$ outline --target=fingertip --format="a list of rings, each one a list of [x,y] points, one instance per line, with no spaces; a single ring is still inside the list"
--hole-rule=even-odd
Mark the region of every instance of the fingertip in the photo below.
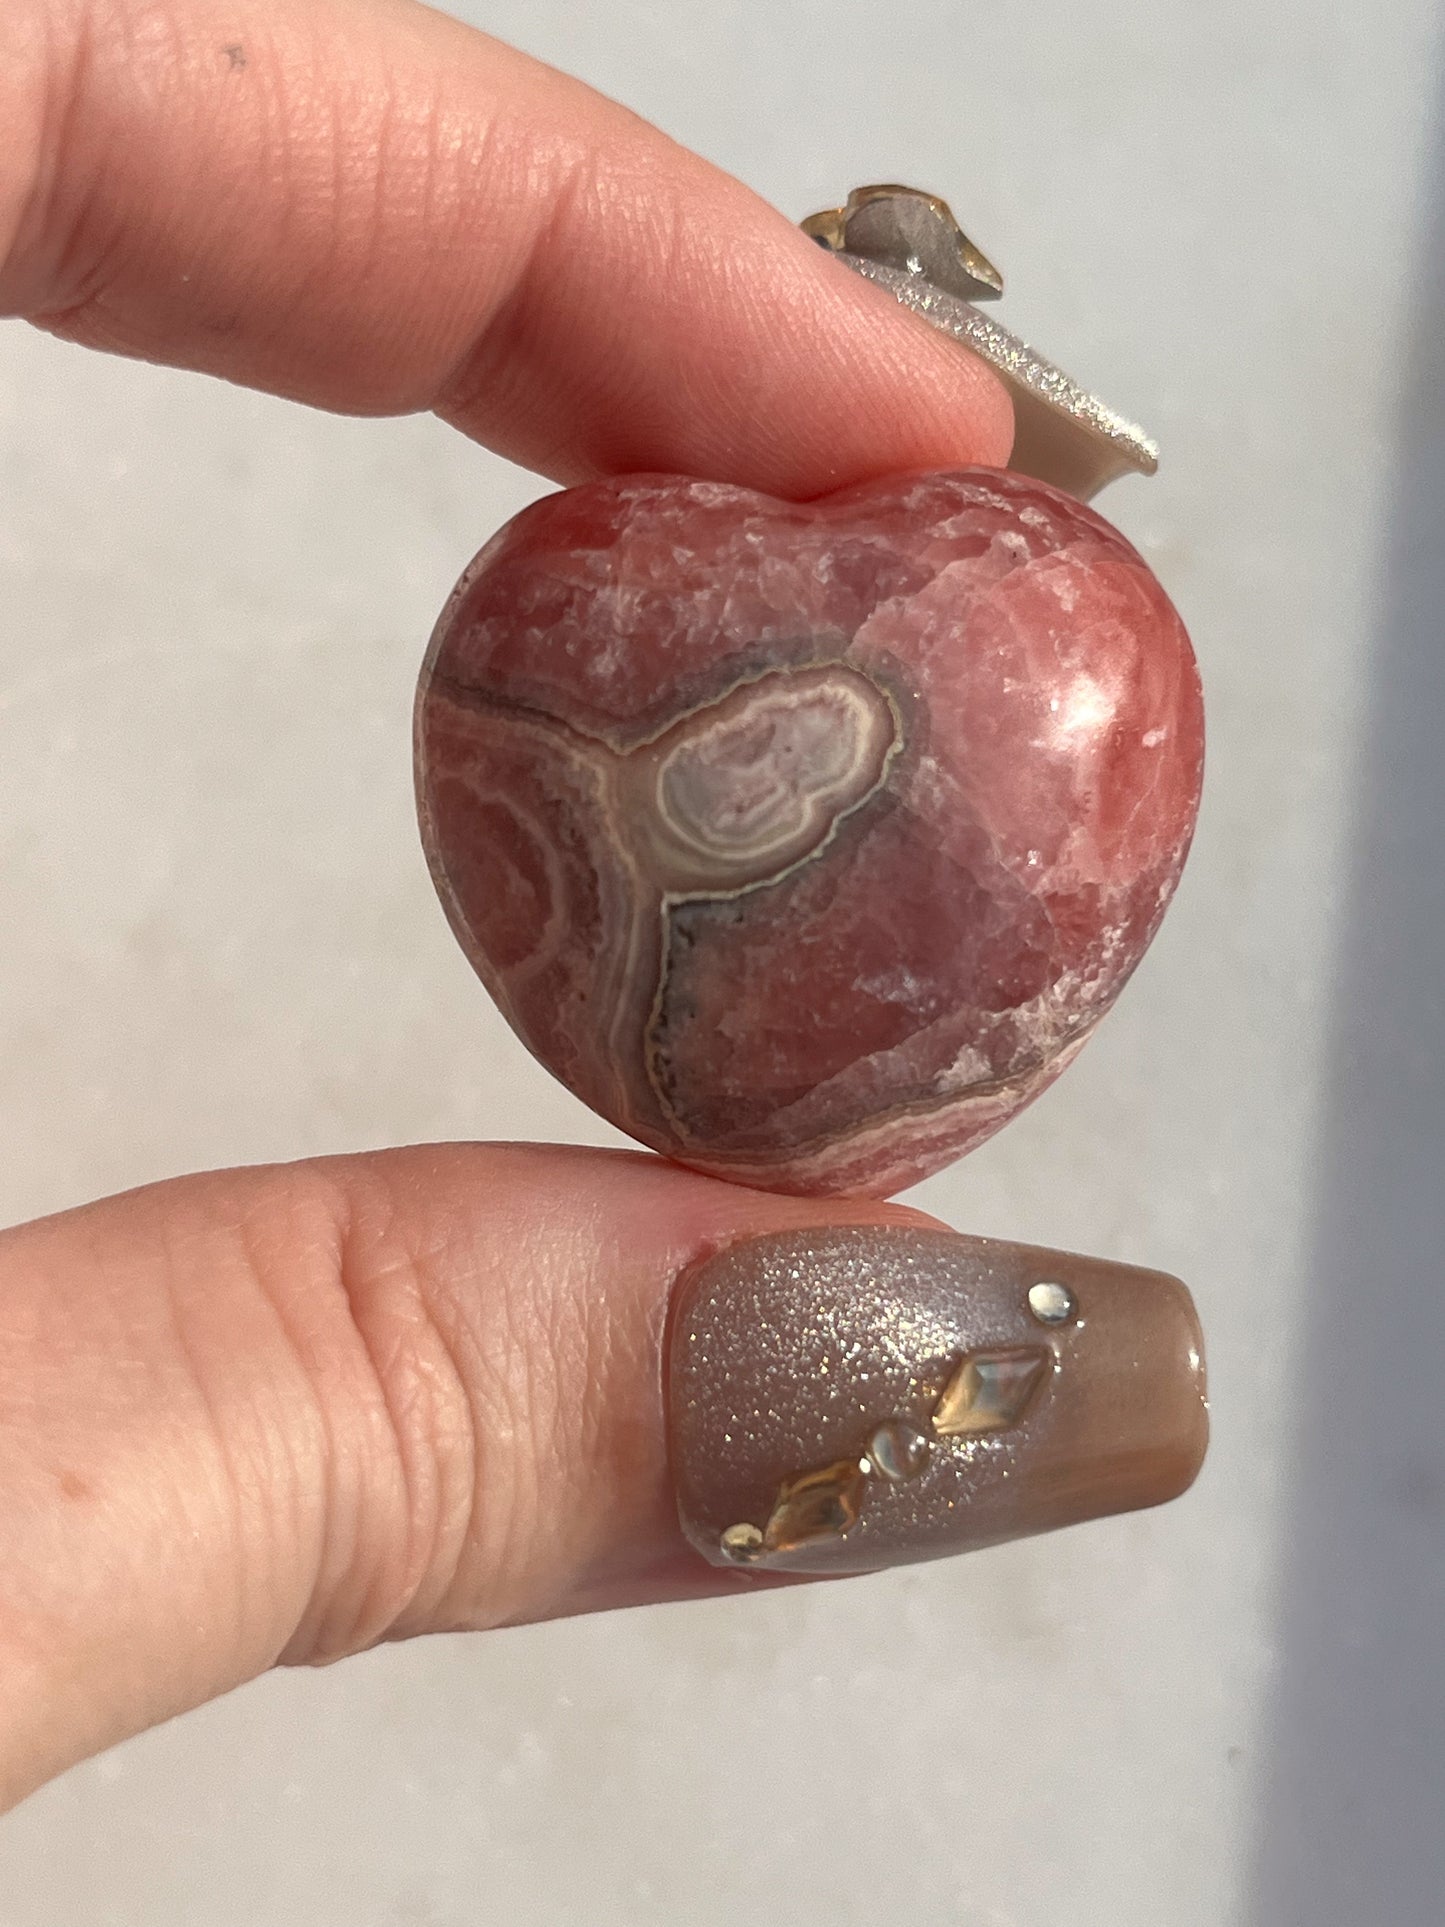
[[[986,364],[836,260],[747,187],[666,143],[676,158],[670,166],[609,147],[593,156],[587,192],[578,191],[442,397],[437,411],[462,431],[566,486],[627,474],[672,473],[744,485],[783,499],[807,500],[890,473],[1007,462],[1014,431],[1012,404],[1002,382]]]
[[[726,480],[799,500],[900,469],[1005,461],[1011,436],[1008,400],[991,371],[835,261],[757,195],[613,102],[444,16],[404,4],[357,8],[342,1],[191,0],[150,34],[136,32],[137,7],[69,8],[64,31],[40,32],[38,5],[15,10],[34,30],[26,60],[0,83],[12,139],[0,154],[0,244],[0,305],[89,345],[189,367],[343,412],[384,415],[429,407],[499,453],[565,483],[645,469]]]
[[[833,293],[839,312],[839,352],[854,362],[853,382],[863,406],[855,426],[857,468],[831,485],[840,488],[886,473],[963,466],[1007,467],[1016,429],[1012,401],[1001,379],[983,360],[898,303],[887,291],[853,272],[813,243],[820,271],[837,282]],[[886,465],[876,458],[886,450]]]

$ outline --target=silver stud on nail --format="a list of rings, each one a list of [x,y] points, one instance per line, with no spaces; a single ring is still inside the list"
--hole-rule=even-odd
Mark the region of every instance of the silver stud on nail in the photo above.
[[[758,1527],[750,1523],[737,1523],[725,1529],[720,1537],[720,1547],[726,1557],[733,1562],[742,1565],[750,1564],[760,1557],[763,1549],[763,1533]]]
[[[1072,1292],[1062,1284],[1052,1281],[1040,1281],[1030,1287],[1027,1296],[1029,1310],[1037,1321],[1045,1325],[1056,1326],[1071,1321],[1077,1313],[1077,1302]]]
[[[866,1453],[875,1469],[887,1480],[893,1483],[904,1483],[920,1475],[927,1463],[930,1449],[928,1436],[917,1426],[907,1419],[893,1418],[878,1426],[870,1437]]]

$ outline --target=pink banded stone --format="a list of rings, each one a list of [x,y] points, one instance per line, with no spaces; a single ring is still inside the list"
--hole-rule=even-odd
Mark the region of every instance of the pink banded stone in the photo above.
[[[891,1193],[976,1146],[1054,1080],[1113,1001],[1155,933],[1181,871],[1197,809],[1204,735],[1197,669],[1180,619],[1138,553],[1093,511],[1044,485],[993,470],[890,477],[802,507],[716,483],[644,475],[546,497],[504,527],[466,571],[441,618],[421,677],[416,720],[420,820],[434,876],[459,940],[516,1032],[545,1065],[604,1116],[659,1152],[711,1173],[783,1191]]]

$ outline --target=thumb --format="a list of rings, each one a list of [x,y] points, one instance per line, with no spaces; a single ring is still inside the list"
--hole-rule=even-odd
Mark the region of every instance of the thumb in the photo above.
[[[1174,1496],[1193,1478],[1205,1442],[1198,1332],[1186,1292],[1156,1274],[946,1234],[902,1207],[752,1194],[639,1156],[552,1148],[449,1146],[211,1175],[160,1185],[2,1234],[0,1264],[0,1802],[9,1803],[83,1756],[284,1662],[325,1662],[387,1639],[749,1587],[775,1573],[850,1571],[948,1552]]]

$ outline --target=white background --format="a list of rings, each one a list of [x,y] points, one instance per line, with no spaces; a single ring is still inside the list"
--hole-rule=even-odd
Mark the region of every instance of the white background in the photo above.
[[[458,11],[618,96],[800,216],[866,179],[903,178],[944,193],[1010,280],[1004,318],[1161,438],[1161,477],[1121,484],[1102,504],[1146,550],[1183,609],[1204,663],[1212,733],[1206,811],[1178,907],[1116,1014],[1064,1083],[998,1141],[915,1195],[962,1228],[1105,1252],[1179,1271],[1195,1288],[1210,1342],[1216,1443],[1195,1493],[1167,1510],[868,1582],[384,1650],[322,1675],[273,1677],[72,1773],[0,1825],[0,1927],[734,1927],[1334,1927],[1438,1927],[1445,1879],[1445,1435],[1438,1387],[1445,1361],[1445,1010],[1445,778],[1434,748],[1445,713],[1445,446],[1440,335],[1445,273],[1432,8],[1244,0],[771,0],[479,0]],[[408,751],[410,684],[435,612],[472,549],[540,486],[432,422],[337,422],[189,377],[93,359],[12,326],[0,334],[0,1213],[11,1221],[181,1169],[446,1136],[610,1137],[523,1055],[470,977],[432,899],[413,829]]]

